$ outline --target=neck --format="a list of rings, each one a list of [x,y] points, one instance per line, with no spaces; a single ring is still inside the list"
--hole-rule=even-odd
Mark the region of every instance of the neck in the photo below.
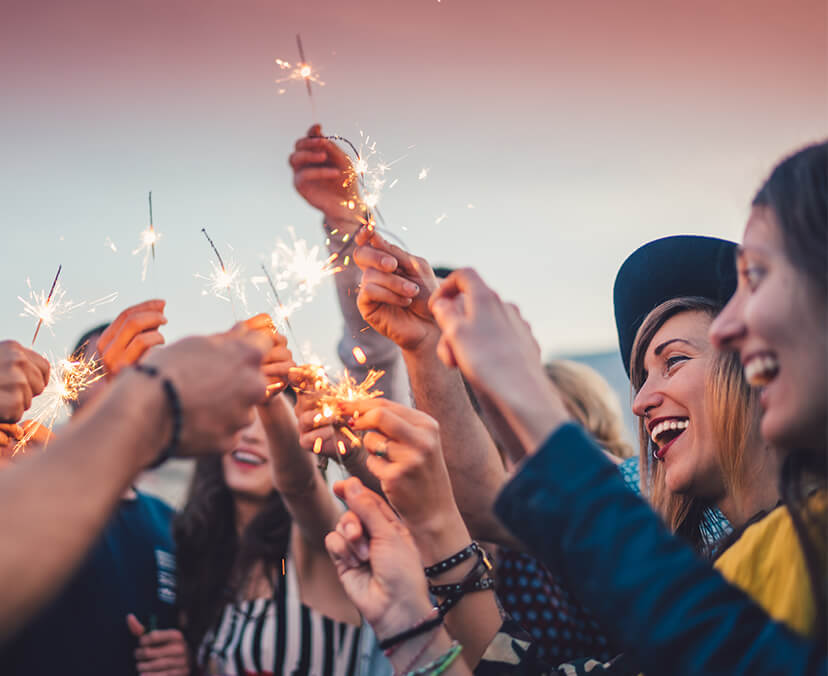
[[[238,494],[234,494],[234,498],[237,536],[241,538],[246,529],[262,508],[263,502],[259,499],[254,499]]]
[[[756,446],[746,449],[746,458],[744,474],[740,481],[742,488],[737,491],[730,488],[716,504],[734,527],[741,527],[753,516],[762,510],[769,511],[778,503],[780,496],[778,487],[781,467],[784,456],[777,451],[760,441]]]

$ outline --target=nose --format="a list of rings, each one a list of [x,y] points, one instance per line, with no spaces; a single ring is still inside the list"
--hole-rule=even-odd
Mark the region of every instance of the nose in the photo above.
[[[660,406],[663,402],[663,396],[648,378],[636,394],[633,401],[632,408],[634,414],[639,417],[648,417],[651,410]]]
[[[741,294],[738,290],[728,303],[711,324],[709,331],[709,337],[715,348],[721,351],[738,351],[741,343],[746,333],[746,328],[742,318],[744,301]]]

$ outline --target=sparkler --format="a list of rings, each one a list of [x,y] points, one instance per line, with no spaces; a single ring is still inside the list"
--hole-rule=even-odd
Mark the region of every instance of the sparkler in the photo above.
[[[32,424],[13,450],[13,455],[24,451],[26,446],[36,432],[39,425],[52,429],[58,417],[63,413],[68,413],[73,402],[77,401],[81,393],[106,375],[101,361],[93,357],[85,357],[86,343],[71,355],[56,361],[51,360],[49,381],[42,393],[33,399],[33,404],[30,410]]]
[[[218,261],[218,266],[211,261],[212,272],[207,276],[197,274],[196,276],[208,282],[207,288],[202,292],[205,294],[209,293],[223,300],[230,302],[233,309],[234,318],[236,314],[233,299],[234,293],[238,296],[243,306],[247,306],[240,276],[241,269],[231,261],[226,265],[217,247],[207,232],[205,228],[200,229],[209,243]]]
[[[48,327],[52,326],[57,316],[64,307],[61,303],[65,292],[60,288],[54,305],[50,305],[55,291],[58,287],[58,281],[62,268],[62,264],[60,264],[48,294],[44,299],[42,293],[39,300],[36,292],[31,291],[30,296],[37,302],[33,305],[23,299],[18,297],[24,304],[24,314],[30,314],[37,317],[38,321],[31,344],[33,347],[41,327],[45,322]],[[26,280],[31,290],[30,280]],[[66,311],[69,309],[67,304]]]
[[[145,281],[149,263],[150,255],[155,261],[155,245],[159,240],[161,235],[154,230],[152,211],[152,204],[151,191],[149,191],[149,226],[140,233],[141,243],[139,247],[132,252],[134,256],[144,251],[144,257],[142,265],[142,281]]]
[[[284,306],[279,296],[278,292],[271,276],[264,264],[260,265],[265,275],[276,300],[279,306],[281,316],[289,331],[296,347],[299,355],[303,362],[305,361],[298,341],[295,334]]]
[[[320,86],[325,85],[311,65],[306,59],[300,35],[298,33],[296,37],[300,60],[299,63],[293,64],[281,59],[276,59],[275,62],[282,71],[289,71],[287,75],[275,81],[277,84],[292,81],[304,81],[306,85],[308,95],[312,105],[315,109],[314,99],[312,93],[311,82]],[[281,88],[278,93],[283,95],[287,89]]]

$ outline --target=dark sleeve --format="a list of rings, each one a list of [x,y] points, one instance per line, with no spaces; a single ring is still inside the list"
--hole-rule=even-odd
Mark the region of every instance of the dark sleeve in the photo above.
[[[615,466],[605,459],[596,445],[578,425],[568,424],[558,429],[505,487],[494,506],[499,519],[542,561],[562,574],[577,598],[590,608],[604,629],[649,674],[803,674],[828,673],[828,661],[815,642],[807,641],[773,620],[741,591],[727,583],[720,574],[696,556],[691,549],[669,533],[649,506],[626,487]]]

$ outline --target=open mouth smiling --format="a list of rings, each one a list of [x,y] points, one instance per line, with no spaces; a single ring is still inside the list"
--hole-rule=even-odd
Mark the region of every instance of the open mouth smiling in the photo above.
[[[779,365],[778,361],[774,355],[767,353],[750,355],[743,363],[743,367],[746,380],[752,387],[761,387],[766,385],[774,379],[779,371]]]
[[[670,417],[663,417],[655,419],[649,423],[649,428],[651,440],[657,446],[653,454],[656,459],[662,460],[668,449],[681,434],[686,430],[689,425],[689,417],[672,416]]]

